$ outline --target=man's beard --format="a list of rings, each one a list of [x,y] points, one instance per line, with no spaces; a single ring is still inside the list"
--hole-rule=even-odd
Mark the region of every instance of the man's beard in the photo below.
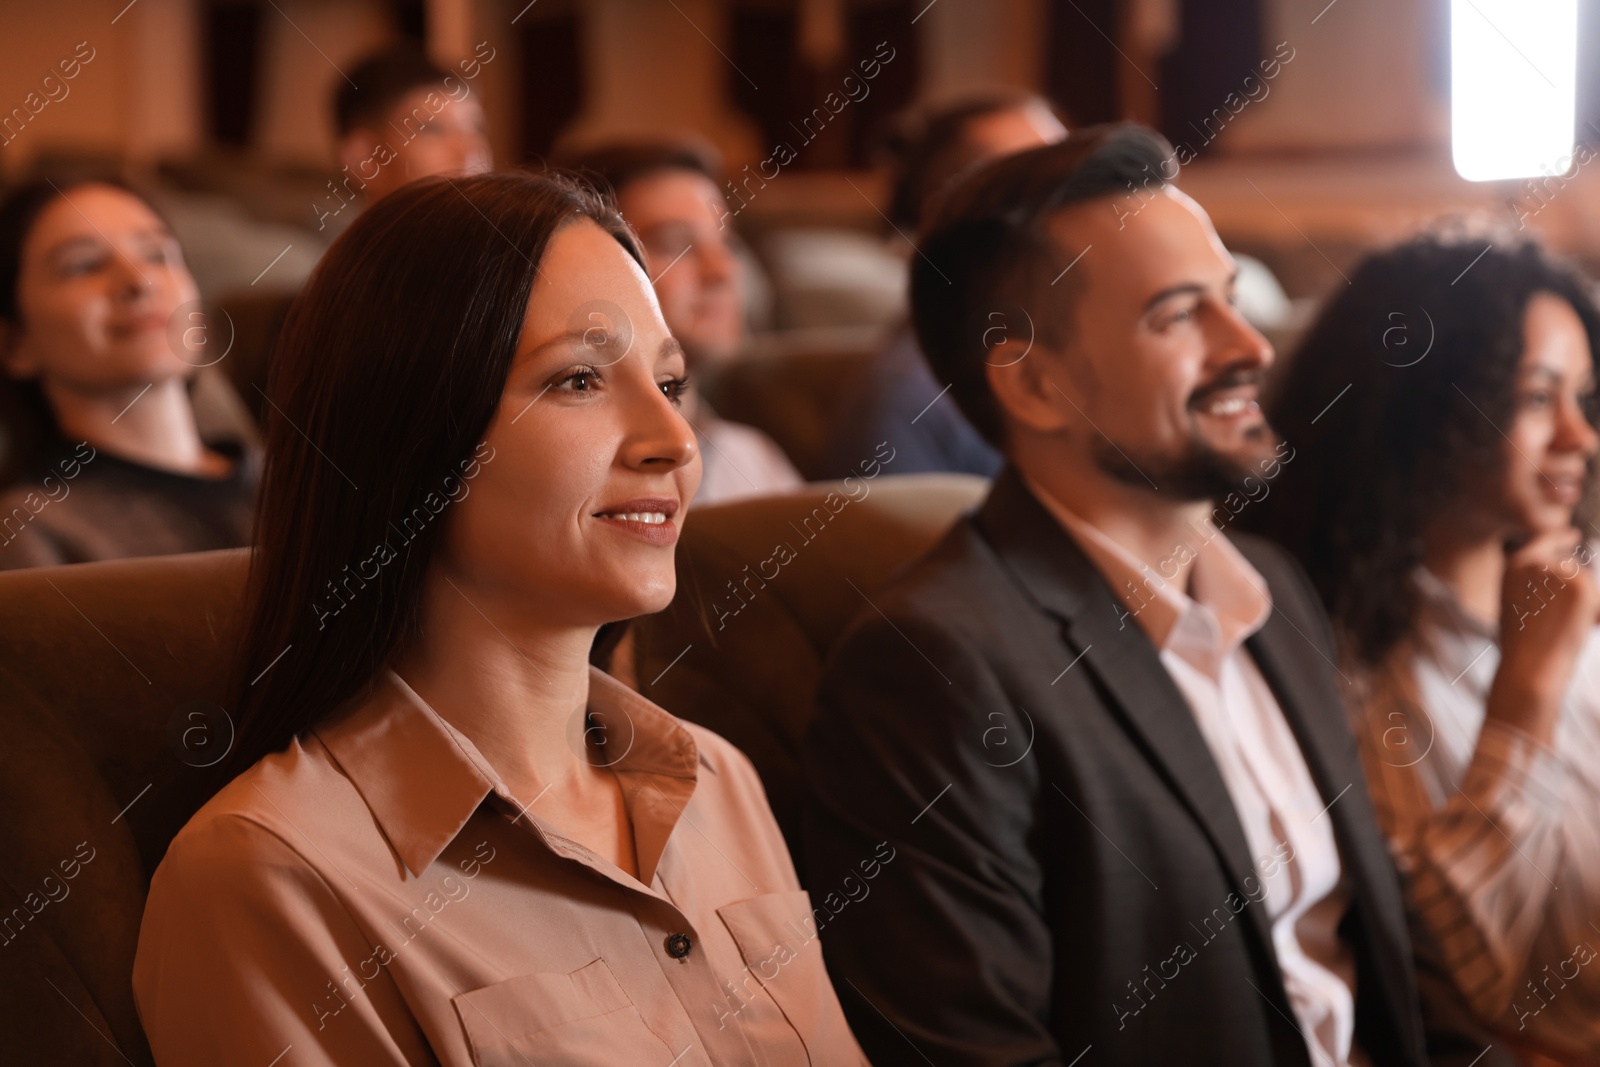
[[[1247,455],[1229,454],[1217,450],[1195,436],[1180,455],[1142,454],[1134,448],[1119,446],[1097,431],[1091,446],[1092,458],[1101,471],[1118,481],[1137,488],[1150,489],[1164,498],[1184,502],[1215,500],[1235,492],[1246,492],[1249,488],[1247,479],[1260,479],[1259,463],[1273,454],[1271,450],[1277,439],[1274,433],[1263,424],[1259,431],[1260,452]]]

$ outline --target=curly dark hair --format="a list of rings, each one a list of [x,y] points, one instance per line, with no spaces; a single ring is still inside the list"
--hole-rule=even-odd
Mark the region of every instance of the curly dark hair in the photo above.
[[[1532,242],[1464,239],[1431,233],[1370,256],[1320,314],[1298,349],[1270,380],[1266,403],[1269,422],[1297,451],[1270,494],[1241,518],[1244,525],[1279,542],[1305,566],[1332,619],[1345,652],[1361,664],[1375,666],[1413,628],[1420,604],[1414,573],[1423,559],[1423,532],[1438,514],[1505,468],[1503,428],[1514,417],[1514,384],[1523,350],[1525,311],[1532,296],[1546,291],[1568,302],[1582,320],[1591,351],[1600,353],[1600,318],[1588,280]]]

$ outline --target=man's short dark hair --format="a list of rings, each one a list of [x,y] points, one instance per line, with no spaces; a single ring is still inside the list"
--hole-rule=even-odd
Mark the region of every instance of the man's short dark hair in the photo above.
[[[989,347],[1003,337],[1034,338],[1055,348],[1065,343],[1080,275],[1063,281],[1062,274],[1073,258],[1053,243],[1044,228],[1049,217],[1068,206],[1096,199],[1160,189],[1176,176],[1178,165],[1171,145],[1157,133],[1133,124],[1091,126],[1072,133],[1063,141],[994,160],[957,182],[936,201],[918,239],[919,253],[911,262],[910,298],[913,324],[922,349],[937,378],[950,384],[952,397],[976,429],[991,443],[1003,448],[1003,420],[985,373]]]
[[[399,102],[408,94],[420,89],[440,89],[450,74],[427,58],[421,51],[407,45],[367,57],[350,71],[348,79],[339,83],[334,98],[334,120],[341,139],[355,129],[380,125]]]
[[[578,172],[603,191],[617,197],[627,185],[643,178],[666,172],[688,172],[704,176],[716,184],[720,179],[720,161],[711,147],[685,139],[628,139],[605,142],[576,152],[558,153],[551,162],[560,167]]]

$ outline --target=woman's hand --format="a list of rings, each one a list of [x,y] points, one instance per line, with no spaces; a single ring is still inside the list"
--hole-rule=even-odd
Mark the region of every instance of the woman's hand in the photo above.
[[[1509,556],[1503,580],[1500,625],[1501,662],[1489,694],[1486,715],[1530,734],[1547,745],[1552,742],[1563,699],[1583,647],[1600,614],[1600,589],[1590,565],[1593,556],[1576,527],[1542,533]]]

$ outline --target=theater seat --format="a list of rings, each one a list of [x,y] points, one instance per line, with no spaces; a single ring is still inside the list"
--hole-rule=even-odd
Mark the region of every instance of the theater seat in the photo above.
[[[217,367],[224,371],[257,422],[263,419],[268,370],[270,358],[294,294],[274,291],[259,292],[247,290],[224,295],[216,303],[226,315],[226,322],[219,325],[220,335],[232,346]]]
[[[4,1063],[150,1064],[150,1056],[137,1019],[129,980],[148,879],[174,834],[206,797],[204,765],[218,760],[231,740],[231,723],[221,710],[246,561],[244,549],[0,573],[0,836],[0,1032]]]
[[[878,345],[860,347],[801,349],[740,359],[718,373],[707,388],[706,397],[721,418],[754,426],[772,437],[807,480],[842,477],[845,472],[829,469],[830,445],[828,434],[834,415],[853,392],[863,387],[871,361],[876,357]]]
[[[667,611],[634,622],[632,668],[640,691],[675,714],[713,729],[742,749],[754,762],[792,852],[798,853],[802,785],[798,747],[812,716],[822,660],[848,621],[865,606],[893,572],[926,549],[986,492],[988,481],[971,475],[931,474],[896,476],[881,473],[876,479],[814,484],[792,494],[744,500],[691,512],[677,550],[678,593]]]

